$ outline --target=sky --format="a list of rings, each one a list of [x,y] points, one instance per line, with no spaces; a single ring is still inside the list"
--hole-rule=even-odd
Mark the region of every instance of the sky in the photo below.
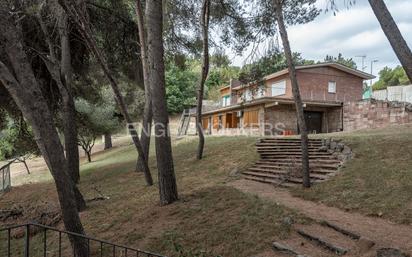
[[[357,63],[358,69],[362,69],[362,58],[355,56],[366,55],[365,62],[365,71],[370,73],[371,69],[370,64],[372,60],[379,60],[373,64],[372,74],[376,75],[384,66],[394,67],[400,64],[381,28],[367,0],[357,0],[355,5],[348,9],[341,5],[335,17],[332,12],[322,12],[312,23],[288,27],[288,32],[292,51],[302,53],[303,58],[322,61],[326,55],[331,55],[336,56],[341,52],[345,58],[352,58]],[[404,38],[410,47],[412,47],[412,0],[385,0],[388,8],[396,22]],[[242,66],[245,62],[245,56],[249,56],[247,51],[240,56],[233,56],[232,61],[234,65]],[[326,9],[326,0],[322,0],[317,4],[320,9]]]

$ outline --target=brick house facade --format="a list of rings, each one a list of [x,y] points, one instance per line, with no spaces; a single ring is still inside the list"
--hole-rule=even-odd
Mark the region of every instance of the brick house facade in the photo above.
[[[248,133],[269,135],[278,134],[299,134],[292,92],[292,88],[287,69],[263,77],[262,82],[243,85],[233,79],[230,84],[221,88],[221,108],[204,113],[202,117],[203,126],[207,133],[216,134]],[[323,133],[341,131],[343,127],[343,103],[357,101],[362,99],[363,85],[363,80],[373,78],[372,75],[335,63],[325,63],[296,67],[298,84],[304,105],[305,116],[309,133]]]

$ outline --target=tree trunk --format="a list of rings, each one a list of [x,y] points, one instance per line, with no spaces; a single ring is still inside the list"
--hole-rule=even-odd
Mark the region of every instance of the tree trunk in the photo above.
[[[80,177],[79,172],[79,155],[77,145],[77,128],[75,114],[76,116],[73,98],[71,95],[71,89],[70,87],[72,82],[71,61],[67,19],[63,22],[59,21],[59,32],[61,35],[61,56],[62,60],[58,61],[55,53],[54,46],[50,37],[50,33],[47,28],[47,26],[43,21],[41,13],[41,9],[38,14],[39,22],[49,48],[49,57],[44,59],[46,66],[57,85],[62,98],[63,106],[62,110],[63,118],[63,131],[65,139],[66,158],[69,176],[72,178],[74,187],[78,182]],[[85,201],[80,191],[76,187],[72,189],[77,193],[75,194],[77,206],[79,211],[83,210],[86,206]],[[59,6],[54,6],[57,17],[63,17],[64,13]],[[66,86],[66,80],[70,83]],[[66,66],[63,69],[62,66]]]
[[[147,57],[147,43],[145,27],[144,20],[144,14],[142,4],[140,0],[136,0],[136,12],[138,28],[138,32],[140,45],[141,60],[143,69],[143,75],[145,95],[145,102],[141,134],[141,142],[142,146],[146,159],[142,159],[140,155],[139,156],[136,167],[136,171],[143,170],[144,160],[148,166],[150,144],[151,132],[151,125],[153,116],[152,109],[151,96],[149,80],[149,67]]]
[[[66,12],[73,20],[76,24],[85,42],[94,55],[101,67],[111,86],[115,96],[118,106],[128,125],[128,129],[134,144],[136,148],[139,155],[144,160],[143,171],[145,176],[146,182],[149,186],[153,184],[153,180],[148,166],[146,161],[146,157],[144,153],[140,142],[139,137],[132,120],[128,112],[127,108],[120,90],[116,81],[112,75],[111,71],[108,66],[106,59],[98,47],[91,30],[88,21],[85,16],[84,10],[77,10],[85,6],[85,2],[81,0],[79,4],[75,5],[64,0],[59,0],[59,2],[62,6]]]
[[[209,27],[210,7],[210,0],[203,0],[201,15],[201,21],[203,41],[203,56],[201,76],[197,97],[196,120],[196,125],[199,138],[199,141],[197,155],[197,159],[202,159],[204,147],[204,140],[205,142],[202,123],[202,109],[204,89],[204,85],[208,75],[209,69],[209,44],[208,40],[209,38],[208,31]]]
[[[163,23],[162,0],[146,1],[146,11],[147,33],[148,50],[149,76],[149,83],[151,88],[153,115],[155,125],[154,129],[155,133],[155,141],[159,184],[160,202],[163,205],[169,204],[179,199],[178,198],[177,188],[175,176],[169,127],[169,122],[166,102],[165,85],[164,53],[163,38]]]
[[[77,133],[76,112],[71,88],[73,80],[71,61],[71,52],[69,35],[68,20],[67,16],[62,10],[59,22],[59,31],[61,43],[61,76],[63,76],[65,88],[60,89],[63,100],[63,130],[66,154],[66,158],[68,163],[69,174],[75,183],[79,183],[80,178],[79,157],[79,153],[77,143]]]
[[[305,119],[304,115],[303,104],[300,94],[299,86],[297,80],[295,67],[289,42],[288,36],[283,17],[282,9],[282,5],[279,1],[275,5],[276,13],[276,17],[278,24],[279,30],[283,45],[285,56],[286,57],[289,71],[289,76],[291,80],[292,84],[292,91],[294,99],[298,122],[301,139],[302,163],[303,187],[310,188],[310,178],[308,146],[308,137]]]
[[[86,156],[89,163],[91,162],[91,155],[90,151],[84,150],[86,151],[84,151]]]
[[[67,163],[54,123],[52,114],[42,94],[26,55],[23,49],[21,31],[13,23],[10,19],[0,19],[0,32],[5,39],[6,49],[13,71],[11,72],[4,63],[0,62],[0,79],[27,120],[32,127],[36,142],[50,170],[55,182],[61,208],[64,223],[66,230],[81,234],[85,233],[79,217],[75,197],[74,188],[77,188],[68,174]],[[87,245],[87,241],[81,238],[69,237],[77,257],[86,257],[88,253]],[[1,17],[8,17],[9,13],[0,10]],[[16,74],[16,78],[12,75]]]
[[[104,133],[104,150],[106,150],[112,148],[112,138],[110,133],[106,133],[105,135]]]
[[[394,51],[402,65],[410,81],[412,82],[412,53],[406,42],[403,37],[396,23],[390,13],[384,1],[382,0],[368,0],[380,24],[382,29],[390,43]]]

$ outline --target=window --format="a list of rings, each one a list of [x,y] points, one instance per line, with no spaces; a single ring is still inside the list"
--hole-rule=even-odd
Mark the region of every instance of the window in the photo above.
[[[276,96],[285,95],[286,93],[286,82],[284,79],[283,81],[277,82],[273,84],[272,83],[271,90],[272,96]]]
[[[230,105],[231,99],[230,95],[225,95],[227,96],[223,96],[222,99],[222,105],[223,107],[228,106]]]
[[[258,117],[259,115],[259,111],[257,110],[253,110],[251,111],[245,111],[243,117],[243,126],[246,127],[259,127],[259,121]]]
[[[336,82],[334,81],[329,81],[328,86],[328,93],[336,93]]]

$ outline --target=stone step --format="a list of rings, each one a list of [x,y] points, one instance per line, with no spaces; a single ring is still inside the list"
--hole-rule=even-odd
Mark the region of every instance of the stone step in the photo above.
[[[242,177],[245,179],[254,181],[259,182],[276,185],[280,187],[289,188],[298,186],[298,184],[280,180],[266,177],[261,177],[251,176],[244,174],[242,174]]]
[[[288,167],[282,166],[275,166],[259,165],[255,165],[248,169],[254,169],[263,171],[274,172],[289,172],[289,171]],[[310,172],[314,174],[333,174],[337,172],[337,171],[332,169],[328,169],[316,168],[310,167]]]
[[[259,139],[261,141],[267,140],[276,141],[286,141],[290,142],[295,141],[299,141],[300,143],[301,139],[299,138],[289,138],[273,137],[264,137]],[[312,142],[322,142],[322,139],[319,139],[309,138],[309,141]]]
[[[259,142],[254,145],[259,146],[286,146],[284,147],[291,146],[301,146],[301,143],[299,142],[286,142],[282,143],[278,142]],[[323,146],[322,145],[322,143],[308,143],[308,146],[319,147]]]
[[[279,153],[296,154],[300,154],[303,152],[299,149],[277,149],[270,148],[266,149],[257,149],[257,152],[260,153]],[[317,150],[312,150],[310,149],[308,150],[309,154],[329,155],[333,155],[327,152],[320,152]]]
[[[288,164],[295,163],[300,164],[301,162],[301,158],[294,158],[290,160],[288,159],[274,159],[272,160],[268,158],[269,159],[262,159],[257,162],[260,162],[265,163]],[[311,164],[317,164],[321,165],[326,164],[331,165],[335,165],[340,166],[338,165],[342,162],[337,159],[310,159],[309,162]]]
[[[285,180],[285,176],[281,174],[274,174],[266,172],[245,171],[244,171],[243,174],[245,175],[258,177],[263,178],[276,179],[280,181],[282,181],[284,180],[291,183],[295,183],[300,184],[303,182],[302,178],[294,177],[290,177],[286,179]],[[322,181],[326,179],[323,179],[312,177],[312,173],[311,175],[311,183],[316,183]]]
[[[337,257],[338,255],[331,253],[331,252],[309,242],[294,231],[292,231],[288,239],[272,243],[272,249],[275,253],[279,254],[287,254],[287,256],[298,257]]]
[[[301,149],[301,145],[279,145],[275,144],[269,145],[270,144],[264,145],[259,144],[255,146],[257,147],[255,148],[260,149],[294,149]],[[314,146],[310,145],[309,144],[308,149],[315,149],[317,150],[321,147],[319,146]]]
[[[272,175],[283,176],[287,175],[290,172],[283,170],[273,170],[263,169],[252,167],[253,168],[249,168],[248,171],[244,171],[249,175],[255,175],[251,173],[258,173],[261,177],[264,174]],[[325,180],[329,178],[330,178],[330,176],[325,174],[320,174],[315,172],[311,172],[310,174],[310,178],[316,179],[319,180]]]
[[[339,255],[343,255],[347,253],[354,254],[359,253],[358,245],[358,241],[351,238],[334,229],[322,225],[317,223],[315,223],[308,225],[296,225],[295,228],[298,234],[312,243],[321,247],[331,252]]]
[[[281,159],[290,160],[297,159],[301,159],[302,154],[298,154],[280,153],[260,153],[260,156],[264,159],[270,158],[275,159]],[[334,156],[330,155],[321,155],[309,154],[309,159],[334,159],[336,160]]]
[[[283,162],[257,161],[254,166],[266,167],[271,168],[281,168],[293,166],[296,167],[302,167],[300,160],[296,162]],[[316,163],[310,162],[309,164],[311,169],[319,169],[317,168],[328,170],[335,170],[340,166],[337,164],[333,164],[323,163],[325,164],[314,162]]]

